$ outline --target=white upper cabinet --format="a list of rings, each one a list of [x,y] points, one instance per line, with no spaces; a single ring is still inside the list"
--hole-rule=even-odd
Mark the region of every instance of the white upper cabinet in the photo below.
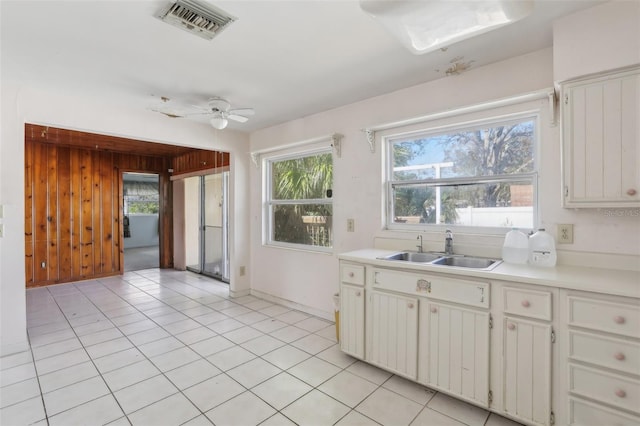
[[[640,66],[591,78],[572,81],[562,85],[562,105],[563,139],[562,147],[563,167],[564,207],[640,207]]]

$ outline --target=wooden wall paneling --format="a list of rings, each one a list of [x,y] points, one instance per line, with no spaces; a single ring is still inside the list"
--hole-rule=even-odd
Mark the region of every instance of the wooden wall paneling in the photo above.
[[[57,206],[58,210],[58,272],[57,281],[64,282],[72,279],[72,225],[73,221],[72,214],[71,162],[70,148],[66,147],[58,147],[57,164],[58,194]]]
[[[25,259],[26,283],[29,287],[123,273],[122,217],[123,211],[122,186],[122,173],[126,171],[137,172],[158,173],[160,177],[161,204],[160,227],[160,267],[173,268],[173,233],[172,188],[168,170],[172,158],[96,150],[95,145],[81,148],[75,132],[25,125]]]
[[[82,275],[82,239],[81,241],[82,229],[81,215],[82,207],[82,184],[81,163],[81,150],[76,148],[70,148],[70,155],[71,194],[70,212],[69,212],[71,223],[71,234],[70,238],[71,246],[71,277],[80,278]]]
[[[171,168],[173,168],[173,176],[177,175],[221,167],[228,166],[229,155],[228,153],[205,150],[195,150],[195,149],[190,152],[179,155],[173,158],[171,164]]]
[[[102,222],[101,225],[102,255],[101,264],[103,272],[112,273],[118,271],[113,260],[114,246],[113,236],[114,232],[113,228],[114,224],[113,219],[114,210],[113,205],[114,188],[112,155],[109,153],[103,153],[101,157],[101,169],[100,173],[102,182],[101,189],[101,196],[102,196],[100,209]]]
[[[33,223],[33,166],[33,143],[25,143],[25,277],[27,285],[32,284],[34,279],[34,246]]]
[[[123,224],[124,208],[122,173],[114,158],[114,163],[112,177],[114,184],[114,208],[113,215],[115,236],[114,237],[114,260],[116,263],[116,270],[124,273],[124,242],[123,238],[124,232]]]
[[[159,183],[161,199],[160,218],[160,255],[159,264],[161,268],[173,268],[174,264],[173,259],[173,209],[172,184],[169,173],[166,170],[159,174]]]
[[[93,251],[92,247],[93,241],[93,232],[91,219],[92,211],[92,202],[91,198],[93,194],[92,187],[92,179],[93,175],[92,170],[93,165],[91,151],[86,150],[82,150],[80,154],[81,183],[81,199],[82,205],[80,213],[81,233],[81,256],[82,260],[80,277],[87,277],[93,276]]]
[[[57,163],[58,159],[58,148],[49,144],[47,147],[47,185],[48,189],[47,198],[47,269],[47,276],[49,281],[58,281],[59,276],[58,269],[59,264],[58,249],[58,167]]]
[[[34,282],[44,282],[48,280],[47,267],[48,262],[47,255],[47,242],[48,190],[47,180],[48,176],[47,169],[47,146],[43,144],[38,144],[34,150],[34,166],[33,170],[34,178],[33,192],[34,196],[34,207],[33,211],[34,221]]]
[[[91,219],[93,259],[93,270],[95,275],[103,274],[102,255],[103,251],[102,228],[102,193],[101,189],[105,182],[102,179],[102,153],[98,151],[92,151],[92,194],[91,199],[92,203],[91,212]]]

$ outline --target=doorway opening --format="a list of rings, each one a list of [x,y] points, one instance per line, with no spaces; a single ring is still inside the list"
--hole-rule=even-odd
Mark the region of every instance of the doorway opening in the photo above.
[[[125,272],[159,267],[159,233],[160,227],[159,220],[160,204],[159,175],[144,173],[123,173],[123,216],[124,268]]]
[[[230,265],[228,239],[229,227],[229,196],[229,171],[185,178],[185,234],[186,268],[191,271],[212,277],[229,284],[230,274]]]

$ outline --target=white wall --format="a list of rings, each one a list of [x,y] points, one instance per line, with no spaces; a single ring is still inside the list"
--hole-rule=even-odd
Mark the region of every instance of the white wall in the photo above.
[[[231,201],[231,290],[240,294],[248,292],[249,281],[247,276],[239,277],[237,265],[247,265],[249,257],[248,247],[249,235],[247,231],[248,215],[248,202],[245,191],[248,186],[249,159],[248,152],[248,137],[243,133],[230,130],[216,131],[207,125],[190,122],[186,120],[166,120],[163,116],[147,111],[122,109],[122,105],[108,105],[98,98],[72,96],[44,88],[28,87],[15,80],[9,81],[3,74],[0,143],[0,202],[4,207],[5,237],[0,239],[0,354],[7,354],[26,347],[26,338],[24,248],[24,123],[28,122],[165,143],[208,149],[215,149],[231,153],[230,181]]]
[[[623,0],[621,1],[611,1],[562,18],[554,22],[554,78],[556,82],[561,82],[572,78],[640,63],[640,1],[634,0]]]
[[[124,239],[124,249],[130,248],[156,246],[159,245],[159,214],[131,214],[127,216],[129,220],[130,237]]]
[[[553,52],[550,48],[469,71],[461,75],[445,78],[307,117],[253,133],[251,137],[251,150],[257,150],[337,132],[344,135],[341,158],[336,158],[334,164],[334,256],[278,249],[262,245],[261,202],[261,172],[253,167],[250,174],[252,275],[252,288],[260,292],[307,306],[312,310],[324,312],[328,318],[333,310],[331,296],[338,288],[338,264],[335,254],[355,249],[373,246],[375,236],[406,239],[406,250],[415,246],[416,232],[391,232],[383,230],[383,214],[382,155],[380,145],[372,155],[361,128],[410,118],[553,87]],[[560,162],[560,127],[550,125],[550,118],[544,114],[541,118],[541,136],[539,180],[539,222],[554,234],[557,223],[574,223],[574,244],[560,248],[581,253],[591,252],[640,255],[640,224],[636,216],[611,217],[601,210],[566,210],[561,207]],[[457,241],[469,246],[482,245],[498,253],[502,243],[502,237],[487,238],[470,235],[458,235]],[[346,233],[346,218],[355,218],[355,233]],[[425,241],[441,244],[444,236],[427,234]]]

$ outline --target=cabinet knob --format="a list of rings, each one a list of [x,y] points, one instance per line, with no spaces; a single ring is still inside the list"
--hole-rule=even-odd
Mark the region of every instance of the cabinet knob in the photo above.
[[[351,279],[352,278],[354,277],[354,272],[349,272],[348,275]]]
[[[358,291],[354,294],[358,297],[362,296],[361,295],[361,291]]]
[[[407,306],[409,309],[413,309],[414,307],[414,303],[410,302],[407,304]]]
[[[522,306],[526,308],[530,307],[530,302],[527,300],[523,300],[521,303]]]
[[[436,313],[438,312],[437,308],[435,307],[431,307],[430,312],[435,314]]]
[[[507,326],[508,329],[511,330],[515,330],[516,327],[515,324],[511,323],[510,322]]]
[[[626,321],[625,317],[621,316],[615,316],[613,319],[616,324],[624,324]]]
[[[620,398],[625,398],[626,396],[626,391],[622,389],[619,389],[615,391],[615,395]]]
[[[621,352],[616,352],[618,353],[614,354],[614,358],[619,361],[621,361],[625,360],[626,356]]]
[[[632,196],[636,195],[637,194],[637,190],[633,188],[631,188],[627,190],[627,195]]]

